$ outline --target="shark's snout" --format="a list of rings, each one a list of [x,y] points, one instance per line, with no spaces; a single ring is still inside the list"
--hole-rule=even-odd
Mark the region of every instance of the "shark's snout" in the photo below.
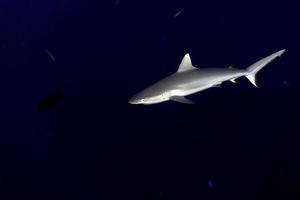
[[[140,104],[141,103],[139,98],[136,97],[136,95],[134,96],[133,97],[129,99],[128,103],[133,104]]]
[[[131,98],[132,99],[129,99],[128,103],[133,104],[138,104],[138,103],[135,99]]]

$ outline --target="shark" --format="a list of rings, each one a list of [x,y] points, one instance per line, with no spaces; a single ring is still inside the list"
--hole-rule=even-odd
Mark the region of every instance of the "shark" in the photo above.
[[[185,97],[187,96],[205,90],[212,87],[219,87],[222,83],[226,81],[230,81],[236,83],[236,79],[240,77],[246,77],[255,87],[259,87],[257,85],[256,76],[259,71],[276,58],[281,56],[285,52],[285,48],[256,62],[245,69],[236,69],[231,66],[227,68],[198,68],[193,65],[189,53],[185,54],[176,72],[160,80],[146,88],[129,99],[128,103],[133,104],[142,104],[147,105],[160,103],[168,101],[174,101],[187,104],[193,104],[195,102]]]

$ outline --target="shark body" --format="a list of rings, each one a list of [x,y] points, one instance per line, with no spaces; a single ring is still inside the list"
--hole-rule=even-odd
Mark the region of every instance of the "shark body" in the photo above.
[[[176,73],[172,74],[148,87],[132,97],[129,101],[129,103],[134,104],[146,104],[144,105],[160,103],[171,100],[183,103],[192,104],[194,102],[184,97],[201,91],[209,88],[219,86],[222,82],[226,81],[230,81],[235,82],[236,79],[243,76],[247,77],[252,84],[257,87],[256,82],[256,74],[265,66],[276,58],[280,56],[284,53],[285,49],[283,49],[264,58],[256,62],[250,66],[246,69],[220,68],[197,68],[192,65],[191,59],[188,53],[184,56],[178,69]]]

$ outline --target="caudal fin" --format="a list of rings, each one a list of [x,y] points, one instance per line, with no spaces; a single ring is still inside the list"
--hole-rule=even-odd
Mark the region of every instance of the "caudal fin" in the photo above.
[[[247,68],[248,74],[247,72],[246,78],[248,78],[251,83],[255,86],[258,87],[256,83],[256,74],[264,67],[269,63],[272,61],[276,58],[281,56],[285,51],[285,49],[283,49],[264,58],[258,61]]]

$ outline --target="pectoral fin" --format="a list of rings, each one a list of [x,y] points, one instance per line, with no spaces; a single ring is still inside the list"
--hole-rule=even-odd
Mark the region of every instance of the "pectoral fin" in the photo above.
[[[189,104],[194,104],[194,102],[188,99],[183,96],[174,96],[170,97],[170,99],[171,100],[182,103]]]

